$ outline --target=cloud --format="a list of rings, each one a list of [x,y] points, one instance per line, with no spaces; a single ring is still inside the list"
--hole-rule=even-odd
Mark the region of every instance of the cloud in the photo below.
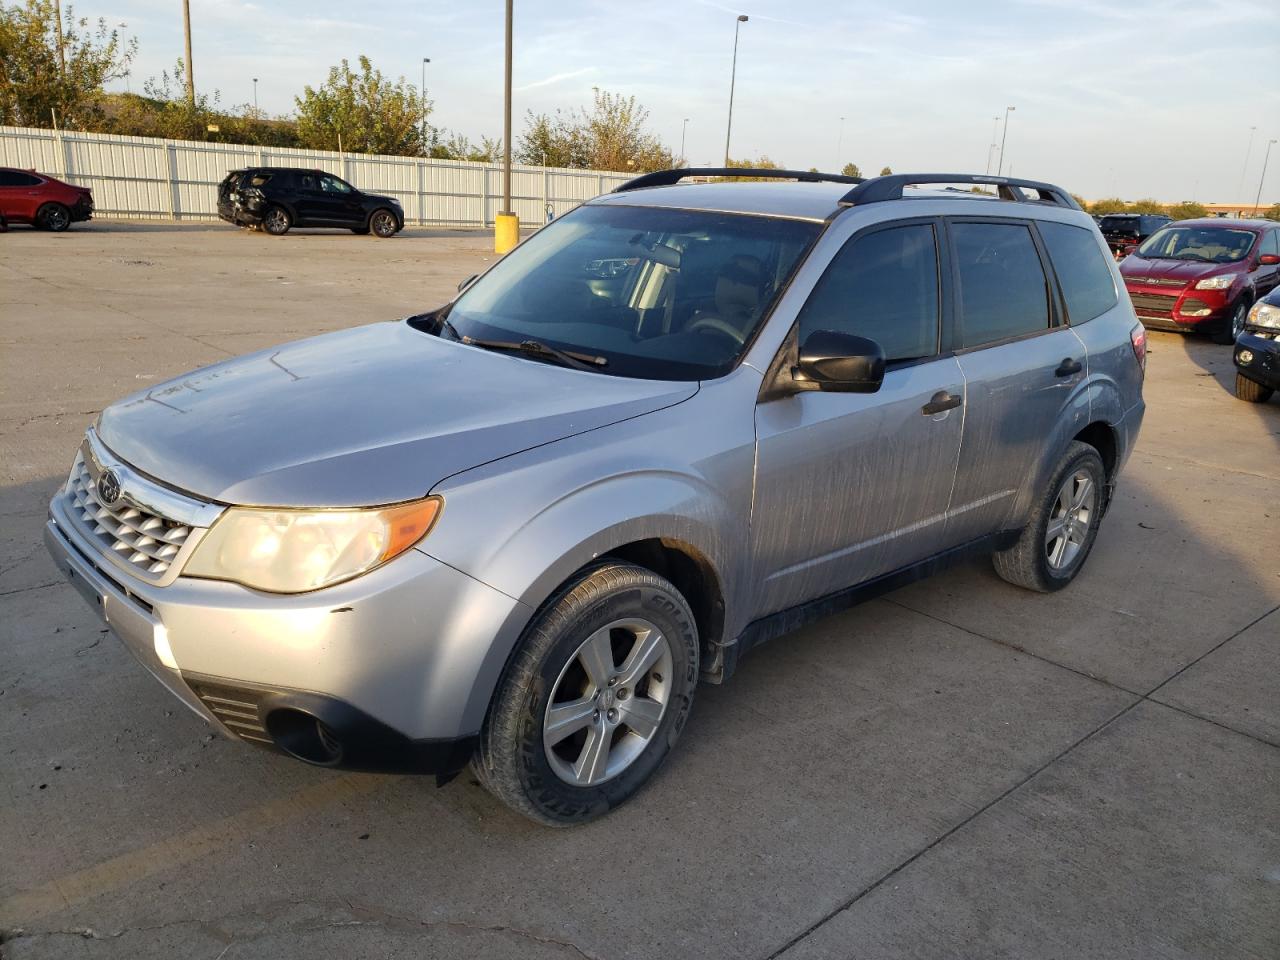
[[[547,77],[515,88],[519,93],[556,84],[588,74],[596,72],[598,68],[594,66],[588,66],[576,70],[554,74]]]

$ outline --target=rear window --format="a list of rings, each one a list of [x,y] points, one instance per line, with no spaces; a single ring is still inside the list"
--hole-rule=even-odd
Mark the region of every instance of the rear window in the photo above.
[[[1069,322],[1077,325],[1097,317],[1117,305],[1117,295],[1111,270],[1093,231],[1072,225],[1041,221],[1039,227],[1061,287],[1068,311]]]
[[[1134,216],[1104,216],[1099,225],[1102,232],[1127,233],[1136,236],[1139,232],[1139,219]]]

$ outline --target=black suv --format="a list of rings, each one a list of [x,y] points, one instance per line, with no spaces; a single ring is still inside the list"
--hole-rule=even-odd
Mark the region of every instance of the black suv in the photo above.
[[[397,199],[362,192],[337,176],[320,170],[287,168],[256,167],[231,171],[219,185],[218,212],[222,219],[240,226],[259,227],[272,235],[284,235],[292,226],[349,228],[353,233],[390,237],[404,228],[404,214],[400,203]]]
[[[1172,222],[1172,218],[1162,215],[1118,214],[1109,214],[1102,217],[1099,222],[1099,228],[1116,259],[1122,259],[1129,254],[1142,242],[1168,223]]]

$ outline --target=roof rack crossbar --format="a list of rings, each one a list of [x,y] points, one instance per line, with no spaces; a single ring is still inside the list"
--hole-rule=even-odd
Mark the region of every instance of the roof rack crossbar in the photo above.
[[[722,168],[677,168],[652,172],[633,178],[615,188],[612,192],[616,193],[651,187],[673,185],[688,177],[698,176],[709,177],[741,177],[796,180],[808,182],[833,182],[855,184],[864,183],[863,178],[812,171],[803,171],[766,168]]]
[[[1048,183],[992,175],[927,173],[923,174],[892,174],[869,179],[849,191],[840,201],[842,205],[853,206],[876,202],[901,199],[905,186],[936,183],[953,184],[971,184],[977,186],[995,186],[1000,200],[1019,202],[1027,202],[1028,198],[1020,191],[1025,190],[1034,192],[1038,201],[1079,210],[1079,205],[1064,188]]]

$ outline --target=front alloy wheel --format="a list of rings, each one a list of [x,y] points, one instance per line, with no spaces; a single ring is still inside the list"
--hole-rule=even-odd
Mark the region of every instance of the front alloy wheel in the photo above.
[[[397,222],[395,217],[389,210],[381,209],[372,214],[369,225],[372,232],[379,238],[389,238],[397,232]]]

